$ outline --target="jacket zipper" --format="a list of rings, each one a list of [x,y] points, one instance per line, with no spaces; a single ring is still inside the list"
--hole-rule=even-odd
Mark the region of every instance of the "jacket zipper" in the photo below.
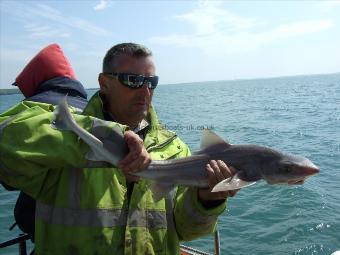
[[[177,138],[177,135],[176,134],[170,138],[163,143],[155,146],[154,147],[152,143],[147,149],[148,153],[149,152],[152,150],[161,148],[169,144],[176,138]]]

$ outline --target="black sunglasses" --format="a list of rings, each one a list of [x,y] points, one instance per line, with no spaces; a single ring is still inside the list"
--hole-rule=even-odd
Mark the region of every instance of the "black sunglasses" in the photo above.
[[[135,89],[143,87],[145,81],[148,87],[148,88],[154,90],[157,86],[159,77],[157,76],[147,76],[130,73],[119,73],[113,72],[111,73],[103,73],[105,74],[113,77],[120,81],[122,84],[130,88]]]

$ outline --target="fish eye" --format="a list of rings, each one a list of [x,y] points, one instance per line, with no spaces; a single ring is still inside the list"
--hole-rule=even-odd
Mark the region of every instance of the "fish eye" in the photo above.
[[[292,172],[292,168],[288,165],[287,164],[284,168],[284,170],[287,174],[288,173]]]
[[[286,164],[282,166],[281,169],[283,172],[288,173],[292,172],[292,169],[290,165]]]

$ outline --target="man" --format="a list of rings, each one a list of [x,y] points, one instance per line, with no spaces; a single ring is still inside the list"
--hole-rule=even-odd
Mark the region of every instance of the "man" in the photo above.
[[[93,96],[82,115],[73,114],[78,124],[96,136],[106,144],[112,143],[112,128],[125,130],[124,137],[130,151],[116,168],[95,160],[88,147],[73,132],[56,130],[51,127],[53,106],[30,102],[23,102],[0,116],[0,180],[29,194],[37,200],[36,217],[36,254],[179,254],[179,241],[191,240],[210,233],[214,230],[218,215],[224,211],[226,197],[235,195],[233,192],[211,193],[211,188],[218,182],[232,175],[234,170],[221,161],[212,161],[206,168],[210,184],[210,189],[200,189],[180,187],[160,201],[155,201],[150,188],[150,181],[133,176],[133,172],[145,169],[152,159],[163,160],[190,156],[189,148],[173,133],[162,128],[151,104],[153,92],[157,85],[158,79],[150,50],[138,44],[124,43],[112,47],[107,53],[103,62],[103,72],[99,76],[100,91]]]

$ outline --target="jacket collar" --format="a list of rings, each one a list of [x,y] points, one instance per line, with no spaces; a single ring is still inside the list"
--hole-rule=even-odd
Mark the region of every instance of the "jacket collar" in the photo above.
[[[163,127],[159,121],[155,110],[153,106],[150,106],[148,113],[148,118],[149,124],[148,129],[145,136],[144,143],[145,146],[148,151],[156,147],[161,147],[165,145],[177,137],[175,133],[168,130]],[[101,119],[106,119],[105,116],[107,114],[104,109],[104,104],[100,96],[98,91],[93,95],[85,109],[84,108],[83,114],[92,116]]]

